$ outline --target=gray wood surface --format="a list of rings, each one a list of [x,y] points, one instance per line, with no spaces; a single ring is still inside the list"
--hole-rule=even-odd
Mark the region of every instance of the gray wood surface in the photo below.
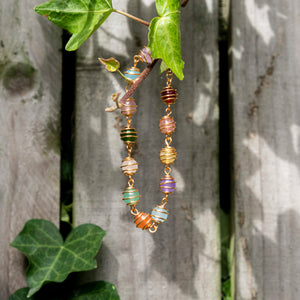
[[[183,55],[185,62],[185,79],[182,83],[175,79],[173,86],[179,90],[179,99],[175,107],[175,115],[177,127],[174,137],[174,144],[178,152],[178,158],[173,168],[178,186],[176,193],[172,195],[168,206],[170,213],[168,221],[160,227],[155,235],[136,229],[132,216],[122,200],[122,192],[126,186],[126,178],[121,172],[120,166],[122,159],[126,157],[125,148],[119,137],[120,128],[125,125],[124,118],[120,120],[120,113],[104,113],[105,107],[112,105],[110,98],[112,93],[122,91],[126,84],[116,75],[108,73],[97,61],[97,57],[107,58],[112,56],[120,60],[123,71],[133,63],[131,57],[146,43],[147,28],[119,15],[112,15],[90,40],[83,45],[78,54],[76,97],[76,133],[74,183],[74,219],[75,225],[88,222],[96,223],[108,232],[98,258],[99,268],[95,271],[87,272],[84,277],[84,281],[97,280],[107,280],[116,284],[122,300],[147,299],[198,299],[213,300],[220,299],[220,250],[218,208],[218,51],[217,43],[218,27],[218,1],[191,1],[182,12],[182,37]],[[160,98],[160,91],[165,85],[165,76],[158,77],[158,65],[133,96],[138,104],[138,111],[134,118],[134,125],[140,135],[134,155],[141,168],[135,178],[137,187],[143,196],[137,208],[148,212],[161,201],[162,196],[158,187],[163,168],[159,160],[159,151],[163,146],[163,137],[158,128],[158,122],[165,110]],[[154,1],[120,1],[114,1],[115,7],[150,20],[156,15]]]
[[[44,218],[52,221],[58,225],[59,217],[60,140],[60,104],[61,82],[61,31],[44,18],[35,14],[33,10],[36,1],[1,1],[0,6],[0,149],[0,237],[0,299],[4,300],[17,289],[26,286],[25,277],[25,260],[23,255],[9,245],[28,219],[33,218]]]
[[[236,299],[281,300],[299,300],[300,264],[300,212],[299,189],[300,176],[299,172],[300,160],[300,101],[300,81],[299,77],[300,69],[300,8],[298,0],[276,1],[264,0],[258,1],[250,0],[244,1],[232,0],[232,45],[231,49],[232,65],[232,100],[234,143],[234,183],[236,265],[235,270],[235,281]]]

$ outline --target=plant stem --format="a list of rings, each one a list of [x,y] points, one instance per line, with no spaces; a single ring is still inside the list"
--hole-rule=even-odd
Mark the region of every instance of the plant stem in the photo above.
[[[122,78],[128,83],[129,81],[127,77],[126,79],[126,76],[119,70],[117,70],[117,71]]]
[[[134,82],[130,88],[119,101],[119,103],[122,103],[126,101],[134,92],[139,86],[142,82],[149,74],[155,65],[158,60],[159,59],[155,59],[151,64],[148,64],[148,65],[145,69],[140,75]]]
[[[148,26],[150,26],[150,23],[144,20],[134,16],[125,12],[115,9],[113,11],[120,14],[125,16],[142,24]]]

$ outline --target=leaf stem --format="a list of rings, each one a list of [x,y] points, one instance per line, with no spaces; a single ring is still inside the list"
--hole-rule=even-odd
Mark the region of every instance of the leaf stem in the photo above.
[[[122,78],[126,81],[129,82],[128,78],[126,78],[126,76],[119,70],[117,70],[117,71]]]
[[[125,12],[115,9],[113,11],[120,14],[125,16],[142,24],[148,26],[150,26],[150,23],[144,20],[134,16]]]
[[[155,59],[152,63],[147,65],[147,66],[137,79],[134,82],[130,88],[119,101],[119,103],[122,103],[126,101],[134,92],[139,86],[142,82],[149,74],[155,65],[158,60],[159,59]]]

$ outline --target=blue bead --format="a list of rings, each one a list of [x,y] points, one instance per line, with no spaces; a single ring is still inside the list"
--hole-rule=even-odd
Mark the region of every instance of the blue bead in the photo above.
[[[134,67],[133,67],[129,69],[125,72],[125,77],[131,81],[133,81],[139,77],[140,73],[139,69],[138,69]]]
[[[162,223],[166,221],[168,217],[168,210],[159,206],[157,206],[152,210],[151,215],[153,221],[158,223]]]

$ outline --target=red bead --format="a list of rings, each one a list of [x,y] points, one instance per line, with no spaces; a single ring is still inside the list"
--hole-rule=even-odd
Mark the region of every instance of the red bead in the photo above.
[[[171,87],[165,87],[161,92],[161,98],[164,103],[168,105],[169,104],[174,104],[177,98],[177,94],[176,90]]]

